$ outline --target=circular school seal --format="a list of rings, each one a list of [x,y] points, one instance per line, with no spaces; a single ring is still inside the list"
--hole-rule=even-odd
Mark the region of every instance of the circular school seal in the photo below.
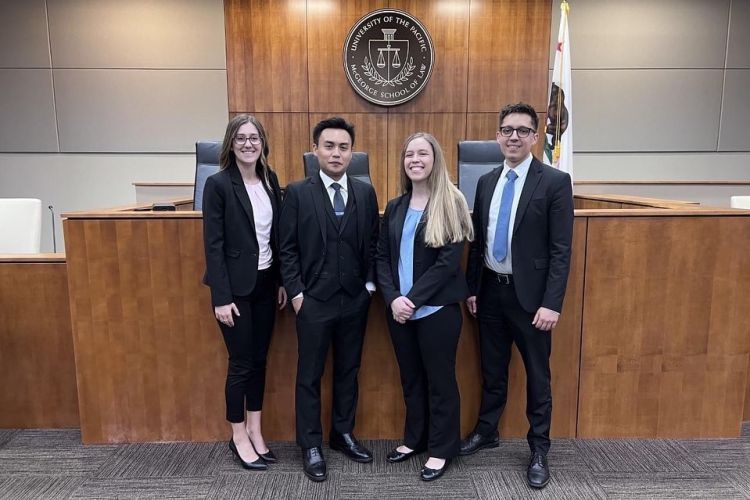
[[[349,82],[356,92],[370,102],[384,106],[393,106],[405,103],[418,95],[423,89],[430,78],[434,62],[434,51],[431,37],[423,25],[408,13],[393,9],[381,9],[369,13],[357,21],[350,30],[344,45],[343,56],[344,71]]]

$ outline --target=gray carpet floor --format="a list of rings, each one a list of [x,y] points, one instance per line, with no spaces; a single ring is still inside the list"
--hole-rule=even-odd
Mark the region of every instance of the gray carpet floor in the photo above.
[[[500,498],[649,499],[750,499],[750,423],[745,423],[742,438],[721,440],[555,440],[549,457],[552,479],[546,490],[536,491],[526,486],[525,477],[528,450],[524,440],[504,440],[499,448],[456,459],[443,478],[432,483],[422,483],[417,476],[424,456],[399,464],[386,464],[384,456],[397,443],[393,441],[365,441],[375,454],[375,461],[369,465],[350,462],[340,454],[324,447],[329,469],[329,479],[322,483],[313,483],[302,474],[300,454],[294,443],[280,442],[270,444],[280,461],[265,472],[244,471],[232,456],[226,443],[175,443],[81,446],[79,430],[0,430],[0,499],[122,499],[126,498],[253,499],[496,499]]]

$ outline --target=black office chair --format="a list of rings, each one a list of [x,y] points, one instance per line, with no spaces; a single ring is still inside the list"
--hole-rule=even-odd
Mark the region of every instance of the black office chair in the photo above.
[[[208,177],[220,169],[219,157],[222,143],[218,141],[200,141],[196,143],[196,168],[194,190],[194,210],[198,211],[202,211],[203,190]]]
[[[347,175],[372,185],[372,181],[370,177],[369,168],[369,158],[367,153],[363,152],[353,152],[351,162],[347,171]],[[316,175],[319,170],[319,163],[317,157],[311,152],[307,152],[303,154],[304,171],[305,177]]]
[[[480,177],[503,164],[504,157],[497,142],[493,140],[485,141],[460,141],[458,144],[458,189],[464,194],[470,210],[473,210],[477,183]]]

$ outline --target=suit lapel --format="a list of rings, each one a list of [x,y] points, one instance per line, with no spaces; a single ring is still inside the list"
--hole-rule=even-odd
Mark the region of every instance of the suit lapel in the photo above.
[[[308,191],[311,197],[312,204],[316,213],[324,245],[327,243],[326,229],[327,225],[325,219],[326,205],[331,205],[326,198],[325,188],[319,176],[314,175],[308,178],[310,185]]]
[[[534,192],[542,177],[542,166],[536,159],[532,159],[523,188],[516,211],[513,230],[513,235],[516,232],[525,213]]]
[[[487,236],[486,234],[487,226],[489,219],[489,212],[494,192],[503,170],[502,166],[493,171],[488,182],[485,183],[484,190],[482,194],[481,218],[480,222],[483,223],[479,229],[482,233],[485,241]]]
[[[255,233],[256,229],[255,230],[254,217],[252,207],[247,191],[238,168],[237,166],[231,166],[229,172],[231,178],[234,192],[241,206],[249,221],[253,234]]]
[[[410,202],[411,194],[407,194],[402,196],[394,211],[394,213],[389,222],[390,227],[389,230],[394,236],[391,240],[391,255],[394,256],[400,255],[400,247],[407,209]],[[396,264],[398,261],[396,258],[395,260]]]

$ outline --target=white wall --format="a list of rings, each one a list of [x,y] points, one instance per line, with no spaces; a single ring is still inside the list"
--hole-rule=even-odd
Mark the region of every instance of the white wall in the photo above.
[[[193,181],[194,172],[194,144],[197,140],[221,137],[228,117],[223,1],[219,0],[27,0],[0,0],[0,197],[41,197],[44,206],[53,205],[57,213],[126,204],[135,202],[134,181]],[[45,212],[43,228],[42,251],[52,251],[51,217]],[[57,220],[57,250],[64,249],[59,216]]]
[[[750,22],[750,0],[570,0],[569,27],[572,65],[574,120],[574,175],[576,180],[750,180]],[[556,42],[560,16],[559,0],[553,0],[551,55]],[[672,194],[702,201],[706,199],[706,192],[701,196],[692,188],[668,188]],[[718,188],[707,196],[722,205],[729,206],[727,187]],[[628,187],[626,193],[647,195],[654,192],[654,187]]]

